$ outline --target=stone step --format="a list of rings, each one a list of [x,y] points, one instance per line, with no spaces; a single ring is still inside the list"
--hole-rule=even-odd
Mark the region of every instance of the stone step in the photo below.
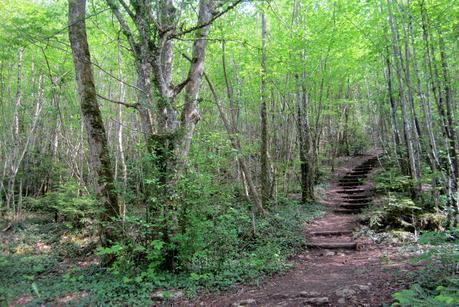
[[[331,242],[329,243],[310,243],[309,242],[308,247],[312,248],[325,249],[354,249],[354,251],[357,247],[357,243],[353,242]]]
[[[325,230],[321,231],[314,231],[309,233],[310,235],[315,236],[333,236],[348,235],[352,234],[352,231],[348,230]]]

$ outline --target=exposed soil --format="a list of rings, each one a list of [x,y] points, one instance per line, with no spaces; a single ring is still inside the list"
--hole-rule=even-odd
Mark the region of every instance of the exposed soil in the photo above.
[[[368,205],[372,197],[372,187],[371,176],[379,164],[376,156],[367,155],[353,158],[337,171],[326,192],[323,202],[329,209],[325,216],[306,226],[305,233],[309,243],[309,248],[292,259],[293,268],[287,272],[268,279],[260,286],[241,286],[232,291],[216,294],[206,294],[192,301],[175,302],[174,306],[380,306],[391,301],[391,294],[402,287],[406,282],[406,271],[413,269],[397,253],[394,248],[375,244],[370,240],[353,238],[352,232],[359,228],[359,211]]]

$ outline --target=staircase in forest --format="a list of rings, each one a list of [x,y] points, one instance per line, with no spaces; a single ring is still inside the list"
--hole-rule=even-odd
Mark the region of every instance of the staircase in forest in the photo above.
[[[328,199],[333,205],[334,210],[309,229],[308,235],[309,242],[308,246],[311,248],[328,249],[346,249],[353,250],[357,249],[357,244],[352,237],[352,231],[355,226],[357,220],[355,215],[360,213],[364,208],[368,207],[372,199],[372,193],[371,188],[366,182],[368,176],[378,162],[378,156],[372,156],[348,172],[338,180],[337,188],[329,195]]]

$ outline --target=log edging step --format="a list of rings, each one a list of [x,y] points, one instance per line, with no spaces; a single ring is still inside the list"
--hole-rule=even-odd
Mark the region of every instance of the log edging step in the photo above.
[[[342,194],[352,195],[353,194],[365,193],[367,190],[359,188],[353,189],[348,188],[350,189],[346,189],[338,191],[337,192],[337,193]]]
[[[330,243],[308,243],[307,246],[311,248],[326,249],[357,249],[357,243],[355,242],[334,242]]]
[[[349,200],[366,199],[372,199],[372,196],[368,194],[346,194],[348,195],[344,195],[340,197],[344,199],[345,200]]]
[[[341,203],[340,208],[347,209],[363,209],[369,207],[369,203],[365,204],[353,203],[355,204],[349,203],[351,204],[342,204]]]
[[[334,209],[334,213],[343,214],[360,214],[361,212],[361,210],[359,209],[350,209],[340,208],[336,208],[338,209]]]
[[[355,199],[345,199],[344,202],[354,204],[367,204],[371,202],[373,200],[370,198],[359,198]]]
[[[344,235],[348,235],[352,234],[352,231],[350,230],[325,230],[323,231],[318,231],[310,232],[309,234],[312,236],[335,236]]]

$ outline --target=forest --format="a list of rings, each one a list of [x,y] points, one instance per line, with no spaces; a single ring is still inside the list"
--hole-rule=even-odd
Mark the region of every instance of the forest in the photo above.
[[[459,1],[449,0],[1,0],[0,5],[0,247],[0,306],[459,306],[459,119]]]

